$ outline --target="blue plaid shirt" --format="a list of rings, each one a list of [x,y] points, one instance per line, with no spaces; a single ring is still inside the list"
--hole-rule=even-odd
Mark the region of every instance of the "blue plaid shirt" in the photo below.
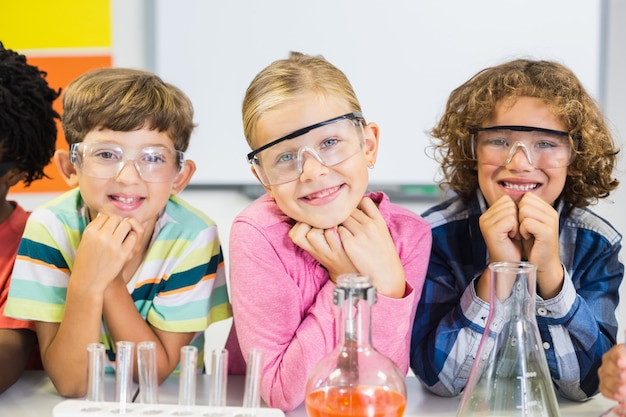
[[[609,223],[588,209],[572,208],[561,201],[556,205],[560,218],[559,251],[565,272],[565,279],[561,292],[551,300],[536,297],[536,318],[552,378],[558,392],[564,397],[575,400],[583,400],[597,393],[599,382],[597,372],[603,354],[615,343],[618,325],[615,314],[619,299],[619,287],[625,270],[619,259],[621,236]],[[425,386],[437,395],[454,396],[461,392],[465,387],[489,311],[489,304],[477,297],[473,280],[480,276],[489,263],[489,258],[479,226],[479,218],[486,209],[484,197],[479,191],[470,201],[454,197],[426,211],[422,216],[431,224],[433,236],[432,250],[426,280],[418,307],[412,333],[411,354],[411,368]]]

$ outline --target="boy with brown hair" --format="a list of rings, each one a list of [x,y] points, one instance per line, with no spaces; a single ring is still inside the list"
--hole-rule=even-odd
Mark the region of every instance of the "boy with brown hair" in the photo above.
[[[184,189],[195,171],[195,163],[184,158],[194,126],[192,104],[182,91],[149,72],[120,68],[108,68],[88,72],[70,83],[63,97],[63,126],[70,149],[56,151],[55,161],[69,186],[77,187],[34,211],[27,225],[19,250],[9,295],[7,314],[35,321],[44,366],[59,393],[71,397],[84,396],[87,383],[87,344],[98,342],[105,343],[110,367],[115,363],[115,341],[155,341],[157,350],[157,371],[159,384],[178,366],[181,346],[193,345],[203,352],[205,330],[211,323],[232,316],[226,286],[223,258],[216,223],[175,195]]]

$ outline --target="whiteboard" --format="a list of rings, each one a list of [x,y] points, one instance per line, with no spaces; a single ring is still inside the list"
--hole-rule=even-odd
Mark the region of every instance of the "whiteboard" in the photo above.
[[[322,55],[348,75],[361,102],[365,119],[380,124],[379,159],[369,178],[372,184],[434,184],[439,177],[438,164],[426,153],[430,140],[427,131],[433,127],[442,113],[448,94],[482,68],[520,57],[557,60],[574,70],[592,95],[598,99],[601,81],[602,0],[403,0],[309,0],[156,0],[154,4],[154,71],[186,92],[194,104],[197,125],[187,156],[199,166],[191,184],[220,185],[256,183],[244,156],[250,151],[242,132],[241,105],[246,88],[257,73],[274,60],[286,58],[290,50]]]

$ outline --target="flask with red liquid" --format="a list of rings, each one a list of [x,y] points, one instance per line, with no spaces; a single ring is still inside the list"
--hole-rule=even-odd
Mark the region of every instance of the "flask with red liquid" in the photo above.
[[[338,277],[334,295],[334,303],[338,306],[339,312],[337,322],[337,346],[313,368],[307,382],[305,404],[308,417],[326,417],[355,416],[378,417],[399,417],[403,415],[406,404],[406,392],[405,377],[392,360],[379,352],[373,347],[371,339],[371,310],[376,301],[376,290],[369,277],[353,274],[348,274]]]

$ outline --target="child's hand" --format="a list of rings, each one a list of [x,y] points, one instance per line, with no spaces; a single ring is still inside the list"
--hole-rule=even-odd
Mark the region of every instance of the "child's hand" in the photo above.
[[[626,349],[622,343],[614,346],[607,352],[603,355],[602,364],[598,370],[598,375],[600,380],[599,389],[603,396],[622,403],[626,400]]]
[[[394,298],[400,298],[404,296],[406,288],[404,270],[396,247],[389,232],[387,225],[376,204],[369,197],[364,197],[359,206],[338,228],[338,233],[345,251],[354,265],[358,266],[358,272],[370,277],[379,294]]]
[[[489,255],[490,262],[514,262],[522,260],[522,239],[519,228],[518,212],[518,208],[514,200],[506,194],[500,198],[482,214],[479,220],[480,229],[486,244]]]
[[[296,223],[288,233],[294,243],[309,253],[328,270],[333,283],[339,275],[347,273],[359,273],[369,276],[376,287],[378,293],[390,297],[399,298],[404,296],[406,286],[403,266],[386,224],[374,202],[369,198],[365,197],[349,218],[336,228],[323,230],[314,228],[304,223]]]
[[[331,280],[335,283],[338,276],[345,273],[355,273],[357,270],[343,248],[341,240],[337,232],[337,228],[327,229],[322,229],[314,228],[307,224],[299,222],[294,225],[289,232],[289,236],[293,242],[295,244],[310,254],[322,265],[328,270]]]
[[[104,291],[108,285],[120,272],[127,261],[137,251],[136,247],[143,233],[143,226],[135,219],[129,218],[125,219],[100,213],[85,229],[76,254],[72,275],[78,277],[96,287],[97,291]]]
[[[522,241],[524,252],[529,262],[537,265],[537,283],[539,295],[546,299],[554,298],[561,289],[564,275],[559,255],[559,214],[552,206],[536,195],[531,193],[526,193],[519,202],[518,210],[519,222],[519,233],[523,239]]]

